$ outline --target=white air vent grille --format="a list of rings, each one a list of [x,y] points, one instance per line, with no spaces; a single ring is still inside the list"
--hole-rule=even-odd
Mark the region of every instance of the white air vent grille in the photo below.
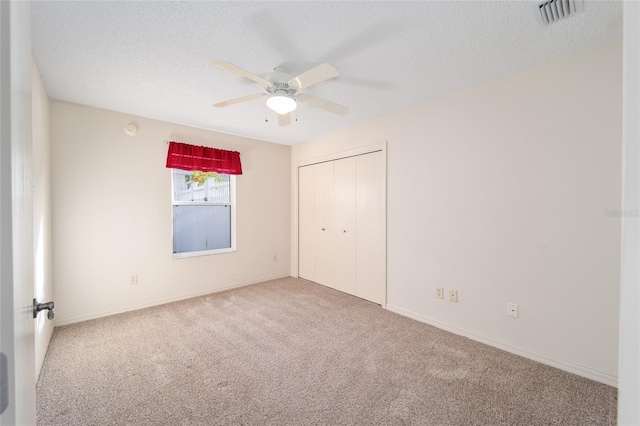
[[[566,18],[583,10],[583,0],[549,0],[537,6],[539,18],[544,26],[548,25]]]

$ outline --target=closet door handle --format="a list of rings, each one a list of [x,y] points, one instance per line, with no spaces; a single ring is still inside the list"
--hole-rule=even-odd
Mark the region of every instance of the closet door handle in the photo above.
[[[325,228],[322,228],[322,231],[325,231]]]
[[[52,301],[45,303],[38,303],[36,299],[34,297],[33,302],[33,319],[37,318],[39,312],[43,310],[47,310],[47,316],[49,320],[53,320],[55,315],[54,310],[54,302]]]

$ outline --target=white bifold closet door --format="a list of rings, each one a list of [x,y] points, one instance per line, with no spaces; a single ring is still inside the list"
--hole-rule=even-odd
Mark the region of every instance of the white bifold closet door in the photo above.
[[[386,165],[385,158],[382,152],[377,152],[356,157],[358,161],[356,178],[357,182],[356,219],[357,224],[356,247],[358,252],[356,258],[356,280],[357,286],[355,295],[382,305],[386,305]]]
[[[317,209],[316,208],[316,184],[315,180],[316,172],[320,165],[313,167],[309,166],[305,167],[299,167],[298,172],[298,238],[298,276],[318,283],[315,272],[316,268],[316,262],[315,260],[317,231],[316,222]]]
[[[315,240],[315,273],[317,282],[327,285],[333,280],[332,271],[333,257],[332,253],[329,249],[333,244],[334,239],[333,224],[333,217],[331,205],[333,197],[333,165],[330,163],[319,164],[315,176],[315,197],[316,223],[322,226],[314,226]]]
[[[299,168],[299,276],[304,278],[380,304],[385,302],[386,275],[385,260],[385,168],[383,152],[376,152],[320,163]]]
[[[333,220],[333,237],[332,246],[322,247],[322,251],[332,252],[332,259],[331,286],[336,289],[351,294],[356,294],[356,169],[356,157],[333,161],[333,204],[332,208]]]

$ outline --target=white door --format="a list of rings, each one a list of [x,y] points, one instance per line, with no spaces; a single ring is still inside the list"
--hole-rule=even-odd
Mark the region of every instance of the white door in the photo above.
[[[375,152],[357,157],[357,210],[356,219],[358,231],[357,233],[356,290],[355,294],[360,297],[385,306],[386,302],[386,169],[385,158],[382,152]]]
[[[315,173],[316,169],[312,165],[298,168],[298,207],[299,205],[298,238],[299,255],[298,262],[298,276],[311,281],[316,281],[315,272],[315,249],[316,227],[316,198]]]
[[[382,150],[353,157],[344,158],[299,168],[299,271],[298,276],[386,306],[386,171],[385,156]]]
[[[0,1],[0,84],[3,107],[0,111],[0,204],[0,350],[1,367],[0,425],[35,424],[35,386],[34,321],[32,317],[33,284],[32,227],[30,187],[31,107],[31,78],[30,7],[28,2],[12,2]]]
[[[315,261],[316,267],[315,272],[316,282],[325,285],[333,287],[334,271],[333,257],[334,237],[333,196],[334,186],[334,167],[333,162],[327,162],[312,166],[315,170],[316,219],[315,250]]]
[[[331,286],[341,291],[354,295],[356,294],[356,160],[355,156],[334,161],[333,175],[334,179],[333,188],[333,245],[331,252],[333,259],[333,275]]]

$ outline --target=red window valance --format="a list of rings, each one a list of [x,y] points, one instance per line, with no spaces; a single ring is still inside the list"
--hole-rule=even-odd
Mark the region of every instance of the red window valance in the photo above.
[[[192,171],[215,172],[225,174],[242,175],[242,168],[240,158],[240,153],[236,151],[230,151],[201,146],[197,146],[178,142],[170,141],[168,150],[166,167]]]

